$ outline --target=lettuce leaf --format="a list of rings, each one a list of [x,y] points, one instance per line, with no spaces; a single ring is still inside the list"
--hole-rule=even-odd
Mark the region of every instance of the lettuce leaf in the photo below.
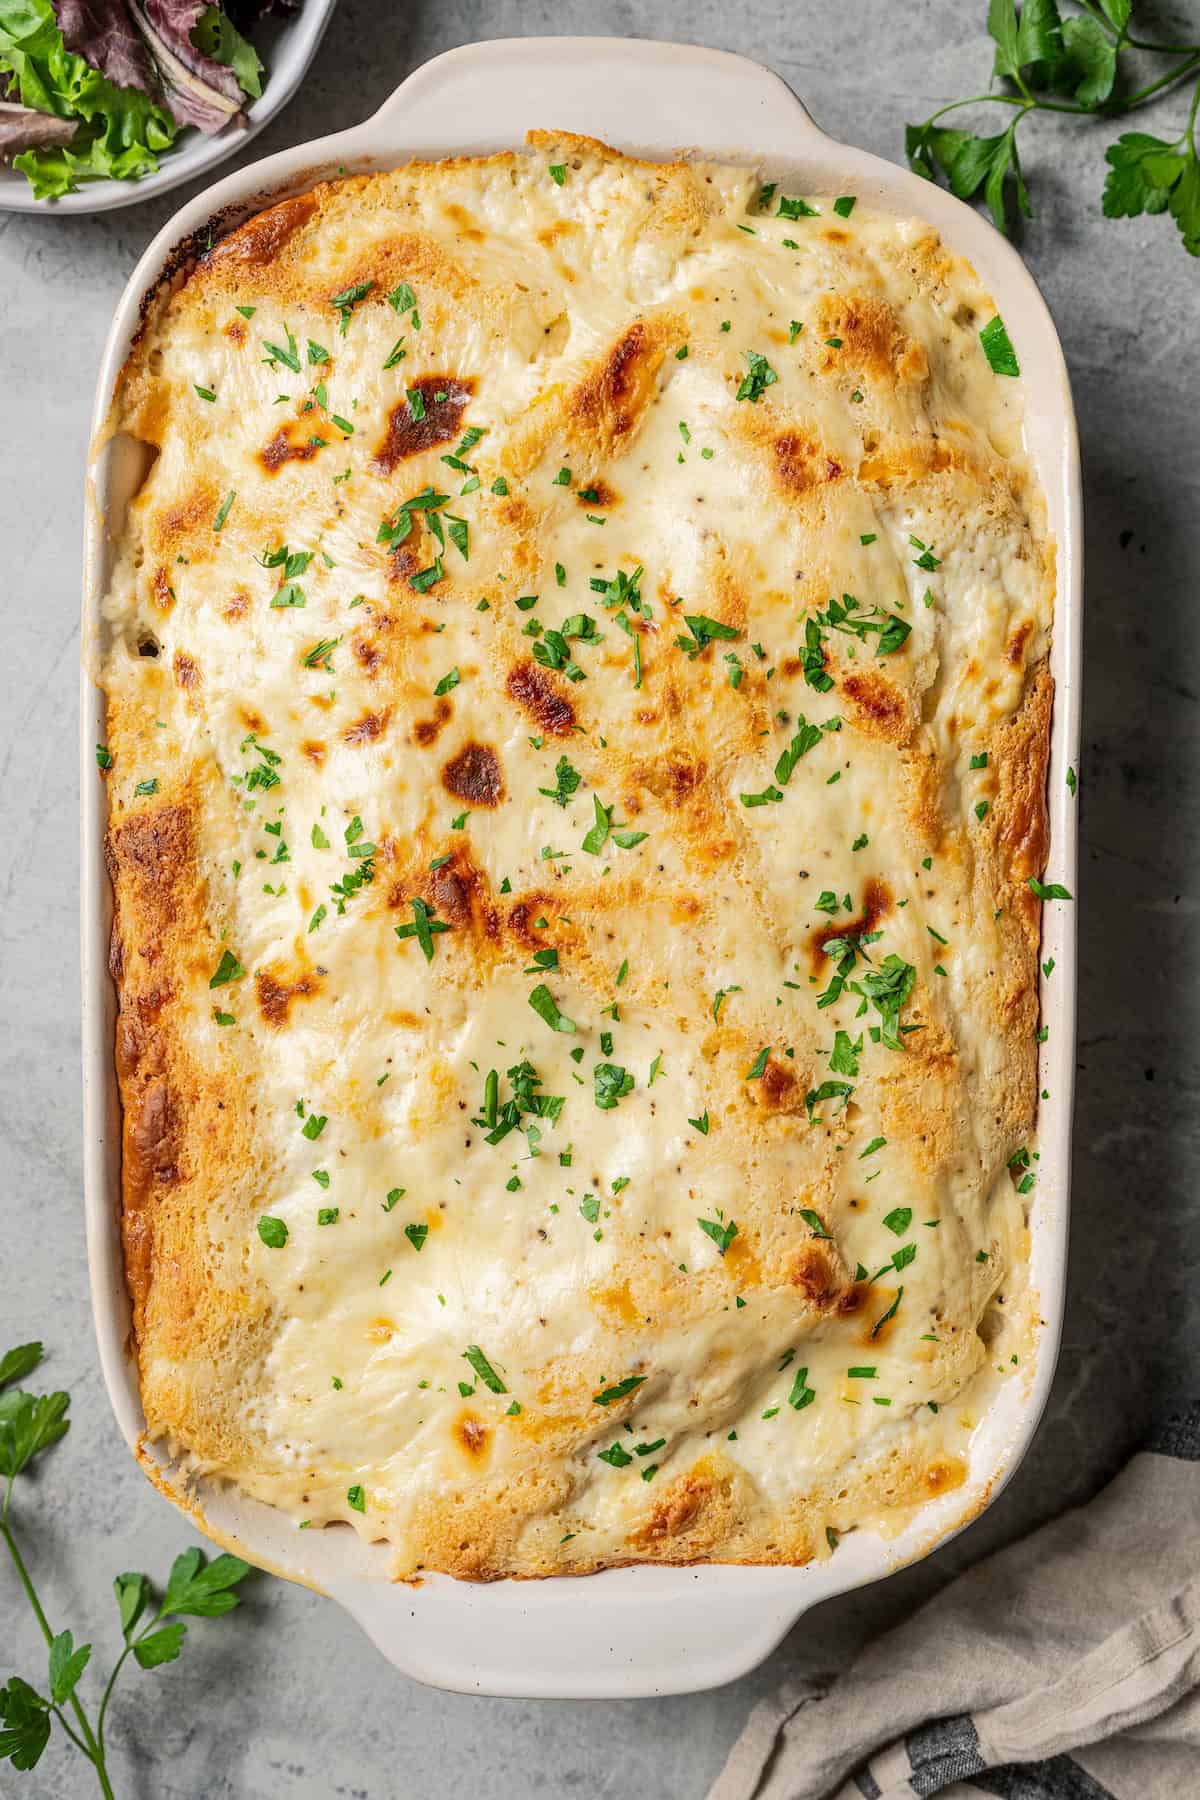
[[[191,34],[192,40],[206,56],[232,70],[243,92],[253,98],[261,97],[263,64],[252,45],[236,28],[227,15],[218,6],[210,5],[204,9]]]
[[[193,124],[206,133],[213,134],[232,122],[241,122],[242,90],[234,70],[204,52],[192,35],[206,9],[204,0],[129,0],[130,10],[149,47],[166,90],[166,102],[178,122]]]
[[[88,64],[118,87],[131,87],[152,94],[155,86],[151,65],[144,43],[137,32],[122,0],[52,0],[54,13],[67,49],[83,57]]]
[[[10,161],[19,153],[31,148],[47,145],[60,145],[70,141],[74,134],[74,122],[0,99],[0,163]]]
[[[0,0],[0,73],[9,75],[10,98],[15,96],[23,106],[80,123],[69,145],[31,149],[14,158],[13,166],[25,174],[38,198],[53,198],[75,189],[83,179],[102,177],[131,179],[158,169],[157,154],[170,146],[177,134],[176,122],[148,94],[131,87],[119,87],[67,48],[49,0]]]

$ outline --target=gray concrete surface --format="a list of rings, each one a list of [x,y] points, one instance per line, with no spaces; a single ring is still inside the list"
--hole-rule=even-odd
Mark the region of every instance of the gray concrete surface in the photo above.
[[[295,1588],[261,1579],[237,1620],[196,1625],[183,1661],[165,1671],[129,1674],[111,1724],[117,1792],[143,1800],[412,1800],[702,1796],[752,1703],[798,1658],[834,1663],[981,1552],[1094,1490],[1137,1440],[1153,1411],[1198,1380],[1200,1251],[1200,1006],[1196,981],[1200,877],[1200,802],[1196,780],[1200,621],[1191,611],[1200,577],[1199,272],[1164,219],[1110,224],[1098,212],[1103,147],[1116,130],[1042,120],[1026,151],[1038,214],[1024,247],[1067,345],[1083,438],[1088,519],[1079,1090],[1074,1162],[1075,1222],[1065,1346],[1048,1418],[1018,1477],[981,1524],[921,1568],[809,1615],[761,1671],[717,1693],[650,1703],[562,1704],[472,1700],[423,1689],[393,1672],[337,1608]],[[132,1566],[162,1572],[188,1533],[134,1469],[118,1437],[98,1375],[88,1308],[80,1189],[76,740],[81,484],[91,384],[113,304],[141,248],[189,190],[94,220],[0,218],[4,678],[0,690],[0,1318],[7,1341],[42,1336],[53,1353],[47,1375],[73,1393],[74,1429],[46,1466],[25,1538],[54,1621],[112,1645],[111,1574]],[[416,1],[400,6],[345,0],[305,90],[249,153],[251,157],[360,120],[419,61],[470,38],[570,30],[684,38],[746,52],[774,65],[835,134],[898,158],[905,119],[987,83],[983,0],[789,0],[726,8],[708,0]],[[59,1800],[96,1791],[74,1751],[59,1743],[32,1776],[0,1772],[0,1792]],[[0,1676],[15,1663],[39,1674],[40,1648],[8,1567],[0,1564]],[[1177,132],[1184,108],[1168,99],[1144,127]],[[1195,9],[1182,0],[1158,17],[1176,30]]]

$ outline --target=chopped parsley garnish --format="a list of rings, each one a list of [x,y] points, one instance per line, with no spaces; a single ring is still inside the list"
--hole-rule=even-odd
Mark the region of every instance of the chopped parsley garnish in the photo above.
[[[826,692],[833,683],[824,671],[824,657],[821,645],[821,632],[834,629],[865,644],[872,635],[876,638],[876,656],[890,655],[901,649],[911,632],[911,627],[896,615],[875,607],[865,609],[855,596],[844,593],[840,600],[831,598],[826,609],[806,621],[806,650],[802,655],[805,678],[809,685]]]
[[[745,357],[749,367],[748,372],[742,379],[735,396],[738,401],[746,400],[757,404],[766,389],[778,381],[778,375],[763,355],[754,351],[746,351]]]
[[[806,1366],[798,1369],[788,1396],[788,1404],[796,1410],[802,1410],[812,1403],[816,1397],[815,1391],[808,1385],[808,1370]]]
[[[333,673],[332,654],[342,639],[339,637],[327,640],[321,640],[301,658],[303,666],[311,668],[320,668],[327,672]]]
[[[601,642],[603,635],[596,628],[596,621],[589,615],[581,613],[569,616],[559,629],[546,629],[534,646],[534,659],[546,667],[565,673],[570,680],[577,682],[585,680],[585,672],[574,659],[568,641],[574,640],[591,645]]]
[[[233,953],[227,947],[222,953],[218,966],[209,981],[210,991],[244,977],[246,971]]]
[[[676,644],[693,660],[705,649],[709,642],[716,640],[732,641],[739,636],[739,628],[727,624],[704,615],[684,615],[684,621],[690,633],[690,637],[681,635],[676,638]]]
[[[602,1062],[595,1065],[593,1073],[595,1106],[601,1110],[613,1110],[617,1105],[619,1100],[632,1091],[635,1085],[634,1078],[624,1067],[607,1062]]]
[[[433,911],[421,897],[413,897],[410,902],[414,915],[412,923],[395,927],[395,934],[402,940],[416,937],[427,963],[431,963],[434,955],[433,936],[452,930],[449,924],[434,917]]]
[[[522,1122],[527,1117],[557,1122],[565,1104],[565,1097],[535,1093],[541,1085],[541,1077],[527,1060],[508,1069],[507,1074],[513,1095],[501,1104],[499,1097],[499,1072],[490,1070],[485,1078],[482,1111],[471,1122],[485,1131],[485,1143],[495,1146],[516,1129],[525,1130],[531,1154],[536,1155],[540,1127]]]
[[[491,1392],[503,1395],[509,1391],[480,1347],[472,1343],[463,1354],[464,1359],[468,1361],[478,1377]]]
[[[597,795],[593,795],[595,822],[583,839],[582,850],[593,855],[599,855],[611,835],[612,840],[619,848],[630,849],[645,840],[649,833],[632,830],[626,826],[613,824],[613,806],[605,807]]]
[[[776,217],[794,221],[801,218],[820,216],[819,211],[802,198],[794,197],[780,196]]]
[[[534,988],[529,997],[529,1005],[555,1033],[574,1034],[577,1029],[575,1022],[560,1011],[548,987],[543,983]]]
[[[1065,886],[1059,883],[1044,883],[1036,877],[1030,876],[1028,880],[1028,885],[1037,898],[1041,900],[1073,900],[1073,895]]]
[[[554,789],[543,787],[537,789],[540,793],[552,799],[564,809],[581,784],[582,777],[564,754],[559,759],[555,769],[556,785]]]
[[[274,1249],[282,1249],[288,1241],[288,1227],[282,1219],[268,1215],[263,1215],[258,1219],[257,1229],[259,1237],[265,1246]]]
[[[720,1255],[724,1257],[731,1243],[738,1233],[738,1225],[732,1220],[724,1223],[719,1213],[716,1220],[697,1218],[697,1223],[700,1228],[714,1243]]]
[[[368,279],[347,287],[331,298],[330,303],[339,315],[339,330],[341,335],[345,336],[354,309],[372,290],[376,285],[373,279]]]
[[[823,734],[821,728],[807,723],[801,714],[798,719],[798,728],[792,737],[789,745],[781,754],[775,766],[775,780],[779,787],[770,785],[758,794],[742,793],[738,796],[745,807],[756,807],[781,801],[783,797],[780,788],[788,783],[798,761],[821,741]]]
[[[811,1124],[817,1122],[816,1107],[827,1101],[840,1101],[839,1111],[843,1108],[854,1090],[850,1082],[827,1080],[815,1088],[808,1091],[805,1098],[806,1108]]]
[[[873,1339],[879,1332],[896,1314],[904,1293],[904,1288],[901,1284],[892,1303],[872,1327],[870,1335]]]
[[[979,333],[980,341],[991,369],[999,376],[1020,377],[1020,368],[1016,354],[1001,317],[997,314]]]
[[[269,341],[264,341],[264,347],[267,353],[264,359],[270,366],[283,365],[295,373],[300,373],[300,361],[295,338],[285,324],[288,347],[286,351]]]
[[[877,971],[864,974],[861,979],[862,990],[879,1012],[882,1020],[882,1041],[892,1049],[899,1050],[903,1048],[899,1033],[899,1012],[913,992],[916,976],[915,969],[898,956],[889,953]]]
[[[625,1378],[613,1385],[603,1388],[592,1396],[594,1403],[606,1407],[626,1397],[646,1381],[646,1376],[633,1375]],[[651,1449],[660,1447],[654,1444]]]

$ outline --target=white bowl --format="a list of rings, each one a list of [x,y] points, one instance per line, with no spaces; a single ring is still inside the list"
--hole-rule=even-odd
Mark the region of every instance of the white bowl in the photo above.
[[[23,172],[0,166],[0,210],[58,215],[98,213],[132,205],[174,188],[216,167],[246,146],[291,99],[311,64],[338,0],[304,0],[296,16],[268,16],[255,30],[254,41],[265,66],[262,95],[244,108],[246,125],[230,125],[209,137],[190,127],[172,148],[159,154],[159,170],[133,181],[110,179],[85,181],[77,190],[53,200],[37,199]]]
[[[908,1529],[891,1540],[857,1530],[825,1561],[804,1567],[628,1567],[595,1575],[473,1585],[435,1574],[410,1587],[387,1580],[387,1547],[363,1545],[349,1530],[297,1531],[291,1518],[214,1483],[189,1502],[164,1451],[146,1444],[136,1373],[128,1354],[129,1314],[118,1227],[120,1119],[113,1065],[114,997],[105,962],[112,903],[103,859],[104,799],[92,747],[103,738],[102,697],[85,667],[82,694],[85,1179],[94,1310],[104,1374],[121,1429],[151,1478],[213,1536],[264,1567],[327,1593],[349,1609],[393,1663],[419,1679],[458,1691],[542,1697],[631,1697],[692,1691],[733,1680],[762,1660],[801,1614],[820,1601],[889,1574],[930,1552],[982,1511],[1014,1472],[1042,1414],[1054,1370],[1064,1302],[1075,1022],[1075,919],[1070,905],[1046,908],[1043,954],[1056,962],[1053,985],[1042,996],[1054,1025],[1041,1051],[1040,1163],[1031,1205],[1031,1271],[1043,1323],[1026,1379],[1005,1383],[974,1435],[967,1485],[930,1503]],[[527,127],[566,128],[652,158],[686,150],[757,166],[795,191],[854,192],[872,207],[932,221],[952,248],[968,258],[999,305],[1025,373],[1027,445],[1042,484],[1057,552],[1057,593],[1052,662],[1057,688],[1049,778],[1053,876],[1075,888],[1076,814],[1064,780],[1079,744],[1082,551],[1080,472],[1072,403],[1061,348],[1042,298],[1012,247],[977,212],[903,169],[827,138],[779,78],[747,59],[704,49],[630,39],[501,40],[451,51],[420,68],[359,128],[278,154],[229,177],[186,205],[146,251],[120,302],[98,378],[97,432],[138,324],[143,296],[178,259],[176,247],[233,226],[264,205],[336,172],[394,167],[411,157],[485,153],[521,145]],[[116,439],[92,458],[85,536],[85,590],[92,621],[107,582],[112,538],[141,475],[136,447]]]

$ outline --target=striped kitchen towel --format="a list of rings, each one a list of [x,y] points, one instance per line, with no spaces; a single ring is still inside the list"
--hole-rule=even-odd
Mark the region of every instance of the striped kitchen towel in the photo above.
[[[708,1800],[910,1800],[913,1795],[969,1800],[982,1793],[1014,1800],[1185,1800],[1200,1795],[1200,1408],[1200,1402],[1162,1429],[1100,1496],[963,1574],[919,1613],[866,1649],[843,1675],[798,1675],[754,1710]]]

